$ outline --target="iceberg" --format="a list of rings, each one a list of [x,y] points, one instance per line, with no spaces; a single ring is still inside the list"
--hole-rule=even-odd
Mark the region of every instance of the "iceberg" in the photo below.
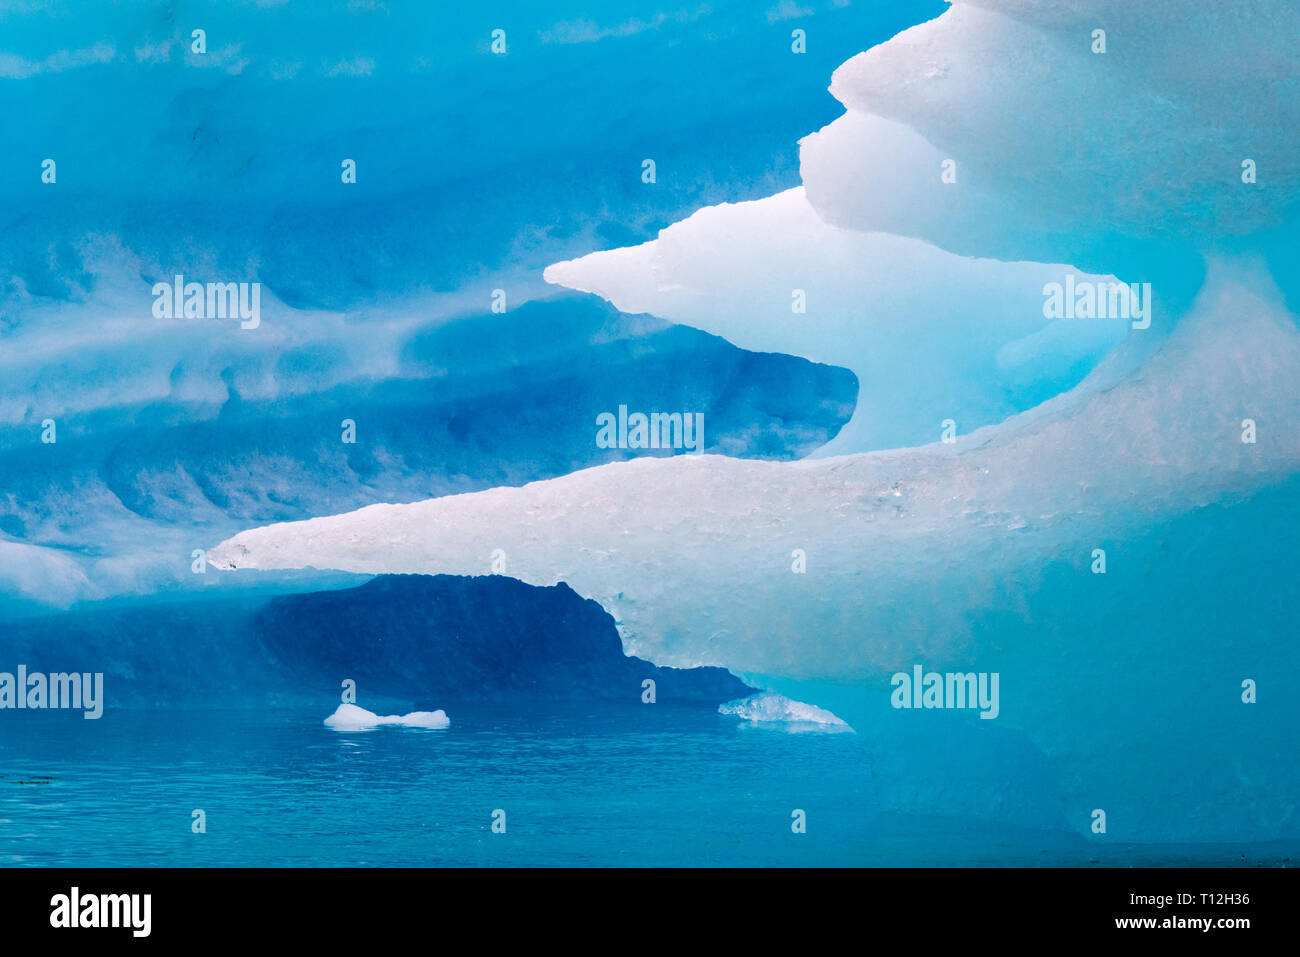
[[[337,2],[330,16],[280,3],[209,9],[210,54],[187,54],[183,26],[141,8],[50,23],[40,3],[5,10],[0,110],[30,149],[0,193],[0,610],[5,654],[49,674],[92,669],[111,708],[317,713],[351,679],[371,709],[345,704],[324,720],[328,728],[449,727],[449,719],[494,711],[557,722],[586,710],[634,735],[739,725],[856,732],[856,739],[749,735],[796,757],[841,746],[874,810],[1075,831],[1083,843],[1272,841],[1300,837],[1296,615],[1300,509],[1300,128],[1294,0],[1195,5],[1167,0],[935,0],[922,5],[739,3],[651,15],[632,2],[571,22],[512,1],[502,11],[510,55],[488,50],[488,24],[450,21],[432,6],[398,15],[381,4]],[[600,446],[599,418],[625,409],[705,415],[705,455]],[[248,295],[249,325],[154,306],[175,276]],[[997,707],[969,707],[982,675],[997,679]],[[892,695],[898,674],[919,676],[908,699]],[[810,41],[798,56],[786,43],[796,25]],[[927,699],[926,675],[952,681]]]
[[[750,351],[787,353],[852,369],[860,385],[852,420],[816,454],[821,456],[925,444],[939,437],[944,419],[964,433],[994,423],[1072,387],[1130,330],[1129,312],[1088,321],[1044,318],[1044,287],[1052,283],[1116,283],[1127,303],[1130,289],[1111,276],[1090,276],[1065,265],[973,259],[948,253],[923,241],[882,233],[865,233],[830,225],[809,204],[803,187],[797,187],[767,199],[705,208],[639,246],[594,253],[547,267],[544,276],[552,283],[600,295],[625,312],[643,312],[705,330]]]
[[[1300,332],[1265,274],[1226,262],[1216,266],[1196,307],[1155,354],[1126,374],[1141,341],[1111,356],[1079,387],[1027,412],[952,443],[788,463],[748,461],[710,455],[628,461],[580,471],[562,478],[403,505],[375,505],[351,513],[247,530],[208,551],[217,569],[327,569],[363,573],[482,574],[494,548],[509,556],[510,575],[537,586],[564,583],[612,612],[629,652],[670,666],[718,665],[741,671],[810,679],[864,679],[896,655],[955,648],[970,635],[969,616],[986,605],[991,578],[1017,578],[1053,559],[1091,561],[1091,550],[1116,535],[1287,482],[1300,468],[1300,436],[1280,425],[1300,418]],[[1242,442],[1243,419],[1270,424],[1267,441]],[[805,553],[808,573],[791,573],[794,550]],[[927,599],[936,587],[947,597],[942,603]]]
[[[593,298],[563,294],[541,279],[545,265],[599,248],[643,241],[705,203],[761,196],[798,183],[797,136],[838,111],[823,89],[828,73],[868,39],[883,39],[912,21],[913,11],[846,5],[817,12],[818,41],[800,58],[752,56],[773,34],[764,10],[733,3],[683,19],[652,17],[630,34],[616,27],[648,16],[641,1],[602,6],[603,28],[522,2],[507,3],[497,25],[424,7],[336,0],[327,14],[275,3],[207,10],[203,26],[214,43],[205,55],[190,50],[190,27],[142,9],[106,8],[94,16],[64,17],[44,4],[9,4],[0,14],[0,112],[35,151],[0,189],[0,542],[54,550],[0,564],[0,613],[131,595],[205,591],[214,576],[190,572],[195,550],[247,527],[550,477],[614,458],[593,447],[585,422],[630,398],[634,408],[703,410],[719,454],[800,457],[831,438],[851,412],[856,385],[850,372],[780,355],[746,354],[718,338],[650,318],[621,316]],[[155,316],[153,288],[180,275],[194,282],[260,286],[258,325]],[[658,183],[640,181],[646,140],[661,142]],[[491,53],[491,28],[509,28],[509,56]],[[664,84],[648,96],[644,64],[652,60]],[[356,423],[356,444],[340,442],[344,419]],[[44,443],[45,421],[57,424],[57,442]]]
[[[753,724],[771,724],[783,726],[790,730],[803,730],[852,731],[847,723],[827,710],[769,692],[765,692],[722,704],[717,708],[720,714],[733,715]]]
[[[522,305],[505,315],[477,315],[412,336],[402,347],[404,374],[381,382],[340,384],[306,357],[231,357],[221,343],[197,336],[178,357],[174,375],[159,374],[156,393],[137,395],[115,358],[82,341],[89,354],[56,373],[40,371],[19,334],[0,350],[0,407],[5,389],[26,389],[22,415],[36,404],[57,423],[57,442],[41,444],[38,427],[0,421],[0,556],[9,548],[28,557],[0,563],[0,608],[17,597],[51,606],[145,592],[203,589],[213,577],[194,570],[194,550],[249,526],[345,511],[378,501],[401,502],[499,485],[517,485],[636,453],[597,447],[595,416],[622,401],[647,409],[692,407],[708,418],[707,448],[733,456],[797,459],[827,442],[850,416],[857,383],[847,370],[784,355],[747,353],[716,336],[651,318],[622,316],[602,300],[572,295]],[[102,390],[133,406],[131,420],[119,421],[120,409],[96,407]],[[216,389],[209,399],[188,392],[190,377]],[[249,373],[223,379],[218,373],[226,362]],[[341,442],[350,421],[356,442]]]
[[[953,0],[950,10],[850,59],[833,73],[830,90],[848,112],[803,143],[801,172],[811,203],[829,223],[923,238],[955,252],[972,255],[1071,262],[1085,269],[1174,267],[1214,243],[1232,248],[1281,238],[1300,212],[1300,156],[1295,147],[1300,101],[1294,94],[1294,38],[1300,30],[1300,11],[1286,0],[1257,0],[1191,9],[1175,0],[1135,5],[1118,0]],[[943,183],[937,171],[947,158],[955,162],[956,184]],[[1246,160],[1259,175],[1244,179]]]
[[[1290,566],[1300,531],[1300,437],[1283,425],[1300,418],[1300,330],[1259,264],[1212,262],[1205,290],[1157,350],[1133,335],[1072,391],[952,443],[784,463],[697,456],[619,462],[551,480],[248,530],[209,551],[218,568],[478,573],[494,547],[510,555],[510,575],[535,585],[564,582],[612,613],[627,652],[665,666],[713,665],[764,676],[767,687],[798,700],[831,703],[799,688],[836,685],[835,713],[880,746],[880,773],[919,784],[907,807],[996,816],[1022,801],[1061,808],[1066,823],[1086,832],[1091,810],[1103,806],[1131,840],[1267,840],[1289,835],[1296,770],[1275,757],[1291,747],[1300,712],[1294,699],[1247,707],[1239,700],[1242,682],[1300,667],[1288,637],[1297,588]],[[1001,673],[1001,712],[993,722],[959,711],[892,711],[889,675],[918,664],[937,670]],[[1017,786],[1027,747],[1043,755],[1054,774],[1035,773],[1036,792],[966,807],[927,761],[936,737],[961,741],[960,761]],[[971,717],[990,731],[955,733]],[[1266,430],[1243,442],[1245,419]],[[1159,749],[1161,774],[1151,774],[1151,749]]]
[[[395,715],[381,716],[353,704],[343,703],[323,722],[326,726],[343,731],[369,730],[383,726],[396,726],[429,729],[444,729],[450,726],[450,721],[443,710],[412,712],[401,716]]]
[[[1255,683],[1300,667],[1292,641],[1300,480],[1300,334],[1292,256],[1300,187],[1291,58],[1297,8],[1270,0],[1210,11],[1161,2],[1138,10],[1106,0],[964,2],[841,65],[830,87],[847,112],[801,142],[801,187],[755,201],[703,209],[647,242],[552,264],[545,278],[763,349],[847,364],[859,375],[866,410],[816,457],[777,463],[708,456],[622,461],[528,484],[248,529],[210,550],[217,568],[477,574],[494,548],[510,556],[510,575],[539,586],[563,582],[612,613],[627,651],[665,666],[714,665],[757,676],[770,691],[829,707],[877,746],[881,780],[915,782],[910,805],[996,816],[1022,798],[1087,834],[1093,809],[1104,808],[1125,840],[1262,840],[1295,835],[1296,768],[1276,757],[1291,750],[1300,710],[1293,698],[1255,699]],[[889,674],[915,668],[1000,675],[999,716],[984,722],[967,709],[891,710]],[[1052,320],[1041,297],[1068,272],[1074,282],[1150,283],[1156,305],[1150,326],[1088,316]],[[1018,784],[972,808],[930,754]],[[976,426],[926,436],[945,405]],[[790,309],[803,290],[807,312]]]

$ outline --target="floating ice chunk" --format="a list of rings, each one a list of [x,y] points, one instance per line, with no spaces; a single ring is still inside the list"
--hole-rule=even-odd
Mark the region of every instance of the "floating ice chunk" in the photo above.
[[[548,267],[547,281],[603,296],[624,312],[646,312],[713,333],[751,351],[786,353],[851,369],[860,381],[854,417],[819,454],[824,455],[924,444],[938,439],[942,421],[952,419],[964,432],[999,421],[1073,386],[1131,327],[1129,287],[1108,276],[1089,276],[1065,265],[971,259],[954,255],[921,241],[882,233],[861,233],[826,224],[812,209],[801,187],[758,201],[709,207],[662,231],[656,240],[634,247],[603,251]],[[1116,285],[1116,314],[1084,319],[1045,318],[1044,288],[1067,283]]]
[[[719,705],[718,713],[736,716],[750,722],[790,725],[791,730],[802,730],[809,727],[821,730],[852,731],[848,724],[832,713],[816,706],[793,700],[779,694],[765,692]]]
[[[449,727],[450,721],[443,710],[412,712],[401,716],[393,715],[381,716],[353,704],[339,704],[335,712],[323,721],[326,726],[339,730],[365,730],[387,725],[431,729],[441,729]]]

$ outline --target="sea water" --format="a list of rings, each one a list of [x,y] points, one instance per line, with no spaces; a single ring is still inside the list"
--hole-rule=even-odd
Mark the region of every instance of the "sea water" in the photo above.
[[[95,723],[68,712],[27,715],[20,734],[0,733],[0,863],[9,866],[226,866],[943,865],[1283,864],[1293,857],[1295,846],[1139,845],[1093,842],[1070,832],[914,814],[888,807],[873,776],[872,742],[861,734],[787,730],[697,708],[546,706],[448,708],[452,726],[444,730],[387,728],[342,733],[323,726],[324,711],[111,712]]]

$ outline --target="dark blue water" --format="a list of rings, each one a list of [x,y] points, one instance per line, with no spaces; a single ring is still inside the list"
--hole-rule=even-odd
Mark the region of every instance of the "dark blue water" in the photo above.
[[[887,812],[876,798],[870,743],[858,734],[791,733],[700,710],[657,706],[533,714],[529,708],[451,712],[452,727],[442,732],[393,728],[340,734],[321,725],[322,712],[110,712],[97,722],[69,713],[25,713],[20,738],[4,728],[0,744],[0,861],[10,866],[232,865],[710,865],[1284,863],[1296,849],[1282,846],[1100,846],[1069,834]],[[191,833],[192,810],[205,810],[207,833]],[[792,833],[792,810],[806,811],[807,833]],[[506,811],[506,834],[491,832],[495,809]]]

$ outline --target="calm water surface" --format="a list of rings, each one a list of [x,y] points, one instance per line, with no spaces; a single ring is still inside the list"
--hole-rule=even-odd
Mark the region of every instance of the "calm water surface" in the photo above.
[[[912,816],[875,802],[869,742],[857,734],[801,733],[749,725],[708,711],[646,708],[531,713],[478,706],[447,709],[453,726],[441,731],[392,728],[340,733],[322,726],[323,712],[114,712],[95,722],[67,712],[27,713],[19,722],[0,722],[0,863],[11,866],[549,865],[738,865],[1279,863],[1292,852],[1286,847],[1102,847],[1073,835]],[[807,834],[792,834],[791,813],[797,808],[807,812]],[[206,834],[191,833],[192,810],[206,811]],[[491,833],[493,810],[505,809],[507,833]]]

